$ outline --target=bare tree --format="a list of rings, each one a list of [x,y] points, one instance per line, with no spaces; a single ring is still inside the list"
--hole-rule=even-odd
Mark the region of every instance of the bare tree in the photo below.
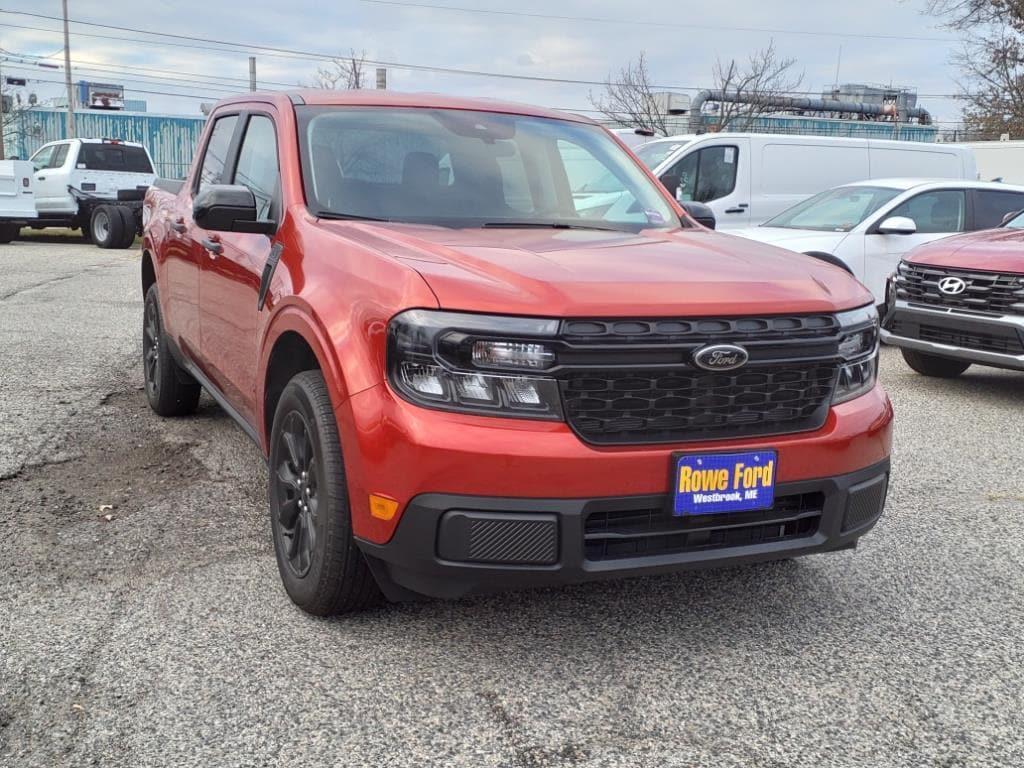
[[[319,67],[314,77],[313,87],[331,90],[355,90],[363,88],[366,83],[366,54],[365,50],[358,54],[355,50],[351,48],[349,56],[332,58],[328,65]]]
[[[641,51],[637,60],[628,62],[616,76],[609,74],[604,86],[604,91],[598,94],[590,93],[589,99],[592,106],[610,120],[624,127],[641,128],[662,136],[668,135],[668,116],[663,111],[650,80],[645,53]]]
[[[927,11],[943,19],[945,27],[964,35],[964,47],[952,57],[961,70],[962,78],[959,84],[964,105],[963,113],[966,131],[991,139],[1005,132],[1017,137],[1024,136],[1024,0],[929,0]]]
[[[736,97],[736,101],[720,101],[716,130],[724,130],[736,124],[747,128],[752,119],[778,109],[771,104],[772,98],[789,94],[799,89],[805,75],[793,71],[797,60],[790,58],[779,58],[772,40],[767,47],[749,56],[745,64],[738,63],[736,59],[725,62],[718,60],[715,65],[713,75],[715,90]]]
[[[36,106],[23,101],[21,93],[11,86],[4,84],[0,90],[4,103],[0,128],[4,149],[3,157],[8,159],[17,153],[16,147],[20,145],[29,128],[28,122],[29,114]]]

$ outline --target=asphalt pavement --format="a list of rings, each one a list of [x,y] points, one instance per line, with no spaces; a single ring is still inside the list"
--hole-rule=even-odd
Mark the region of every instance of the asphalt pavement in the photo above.
[[[533,768],[539,766],[1024,766],[1024,375],[976,368],[957,381],[929,380],[912,373],[893,349],[883,350],[882,376],[898,412],[893,480],[887,514],[857,550],[788,562],[447,602],[401,604],[334,620],[311,619],[293,607],[281,588],[273,557],[265,496],[266,468],[257,450],[211,400],[191,419],[161,420],[149,412],[141,388],[141,301],[137,252],[37,241],[0,247],[0,766],[54,768],[65,766],[453,766]]]

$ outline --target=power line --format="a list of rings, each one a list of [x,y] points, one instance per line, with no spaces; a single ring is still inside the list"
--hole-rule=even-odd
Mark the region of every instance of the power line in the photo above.
[[[329,54],[221,40],[213,38],[196,38],[169,33],[71,19],[71,23],[119,31],[171,38],[177,40],[191,40],[223,46],[232,46],[238,50],[200,46],[193,43],[180,43],[157,40],[127,39],[121,36],[107,36],[75,31],[77,35],[173,47],[197,48],[216,51],[220,53],[258,53],[265,55],[304,60],[329,61],[336,57]],[[516,74],[371,59],[365,59],[365,64],[395,69],[531,82],[602,87],[608,85],[608,81],[573,78],[564,78]],[[705,89],[699,86],[663,85],[658,84],[650,86],[656,90],[697,92]],[[0,13],[20,15],[51,20],[58,18],[44,14],[0,9]],[[55,34],[56,30],[9,24],[0,24],[9,27],[31,29]],[[786,95],[816,95],[817,91],[788,91]],[[952,98],[934,94],[933,98]]]
[[[436,10],[448,12],[518,17],[573,22],[599,23],[664,28],[692,29],[710,31],[752,32],[766,34],[785,34],[794,35],[927,42],[956,42],[956,38],[927,36],[901,35],[831,31],[701,24],[673,22],[659,22],[605,17],[565,15],[441,5],[421,2],[409,2],[398,0],[358,0],[363,3],[377,5]]]

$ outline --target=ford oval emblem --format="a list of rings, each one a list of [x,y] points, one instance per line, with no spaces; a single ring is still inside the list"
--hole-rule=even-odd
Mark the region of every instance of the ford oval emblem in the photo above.
[[[696,366],[709,371],[730,371],[741,367],[747,363],[749,355],[746,349],[737,345],[726,344],[704,346],[693,353],[693,361]]]

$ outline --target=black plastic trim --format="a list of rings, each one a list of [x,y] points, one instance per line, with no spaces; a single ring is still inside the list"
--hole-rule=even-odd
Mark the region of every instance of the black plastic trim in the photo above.
[[[666,503],[664,495],[609,497],[590,499],[522,499],[431,494],[419,495],[409,503],[391,540],[384,545],[357,539],[383,591],[394,600],[419,595],[447,598],[512,589],[559,585],[786,558],[851,548],[877,521],[881,513],[865,524],[845,533],[842,529],[851,489],[889,475],[890,460],[841,476],[778,484],[776,497],[820,492],[824,498],[820,523],[815,534],[799,540],[591,562],[585,556],[584,533],[587,514],[607,510],[650,509]],[[461,562],[443,559],[438,553],[437,539],[441,518],[451,510],[509,514],[552,515],[558,519],[559,559],[550,565],[519,565]]]

